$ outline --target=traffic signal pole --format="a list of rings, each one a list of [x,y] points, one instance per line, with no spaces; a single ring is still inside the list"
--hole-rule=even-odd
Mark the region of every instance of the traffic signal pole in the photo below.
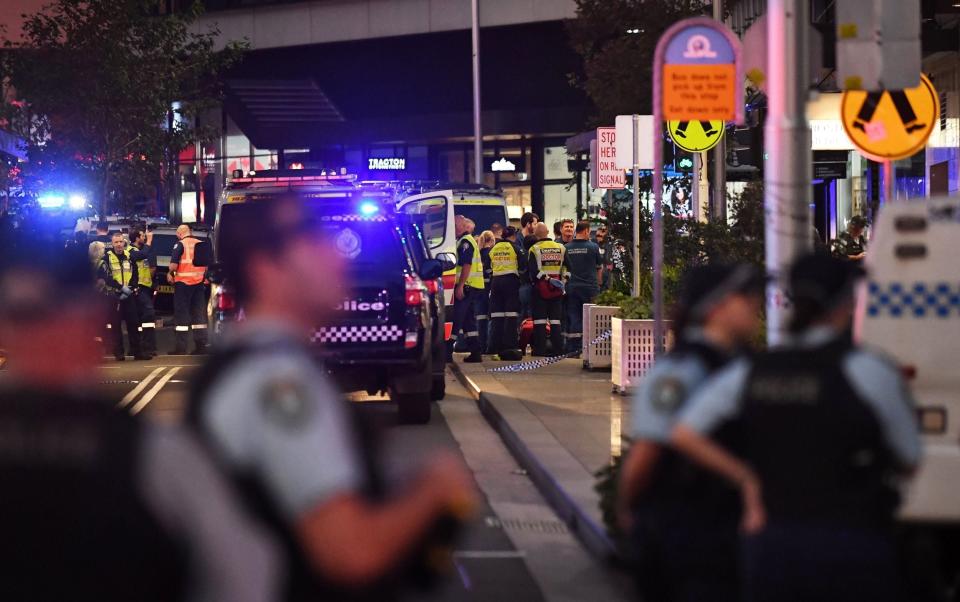
[[[782,342],[789,323],[790,309],[786,294],[786,281],[790,267],[796,258],[811,248],[812,235],[809,210],[812,168],[811,161],[811,135],[805,112],[808,95],[808,89],[809,7],[809,0],[770,0],[768,4],[768,112],[765,128],[765,145],[769,158],[764,171],[765,242],[765,258],[767,273],[771,278],[766,299],[768,342],[774,344]]]
[[[711,220],[725,223],[727,219],[726,178],[725,168],[726,164],[726,147],[724,134],[714,148],[714,172],[712,177],[713,197]],[[713,18],[718,21],[723,22],[723,0],[713,0]]]

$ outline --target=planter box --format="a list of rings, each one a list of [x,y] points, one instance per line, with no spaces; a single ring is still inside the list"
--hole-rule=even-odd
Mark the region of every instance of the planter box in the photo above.
[[[629,394],[653,365],[654,359],[654,320],[627,320],[613,317],[611,339],[613,391],[622,395]],[[670,331],[671,322],[664,320],[664,343],[666,351],[672,347],[673,337]]]
[[[583,350],[582,355],[584,368],[595,370],[611,370],[612,354],[611,335],[599,341],[593,342],[599,337],[612,329],[611,319],[619,313],[619,306],[603,306],[586,303],[583,307]]]

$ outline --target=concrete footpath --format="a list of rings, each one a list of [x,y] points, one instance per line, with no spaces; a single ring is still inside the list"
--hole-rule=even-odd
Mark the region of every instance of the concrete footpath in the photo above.
[[[609,372],[592,372],[584,370],[580,359],[568,359],[533,370],[514,372],[488,372],[490,368],[505,366],[511,363],[486,361],[480,364],[464,364],[459,357],[450,367],[477,401],[480,409],[543,495],[589,550],[604,561],[615,558],[615,548],[604,527],[599,506],[600,496],[594,489],[597,471],[610,463],[612,457],[620,454],[624,447],[622,436],[629,424],[629,398],[613,394]]]

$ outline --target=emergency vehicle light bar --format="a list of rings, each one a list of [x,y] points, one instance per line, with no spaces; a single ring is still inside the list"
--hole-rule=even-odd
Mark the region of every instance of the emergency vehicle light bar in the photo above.
[[[354,182],[358,177],[354,174],[349,174],[341,175],[332,174],[328,175],[283,176],[263,176],[255,175],[250,177],[236,178],[231,180],[232,183],[253,183],[270,182],[298,184],[317,181],[344,182]]]

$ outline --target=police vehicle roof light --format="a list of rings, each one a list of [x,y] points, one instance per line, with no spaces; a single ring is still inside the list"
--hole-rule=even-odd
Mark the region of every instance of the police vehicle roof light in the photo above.
[[[370,200],[362,201],[359,207],[359,211],[361,215],[366,216],[371,216],[379,212],[380,208],[376,202]]]
[[[49,195],[40,196],[37,201],[41,208],[48,209],[55,209],[63,207],[66,202],[66,198],[62,195],[54,194],[47,194]]]
[[[87,200],[83,195],[77,194],[73,194],[69,196],[68,202],[70,209],[77,210],[81,210],[85,208],[87,204]]]

